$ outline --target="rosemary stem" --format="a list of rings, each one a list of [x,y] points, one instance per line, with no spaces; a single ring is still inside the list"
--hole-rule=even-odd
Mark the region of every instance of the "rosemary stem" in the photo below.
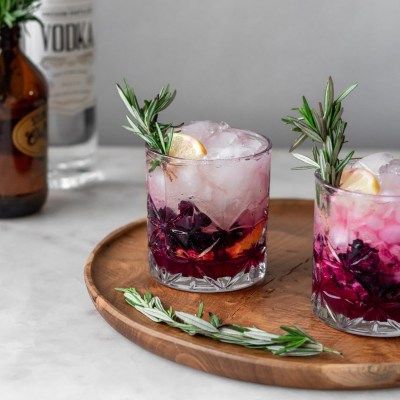
[[[217,315],[210,313],[210,317],[208,321],[202,318],[203,314],[204,305],[200,302],[196,316],[179,311],[174,311],[172,308],[166,309],[159,298],[154,296],[149,291],[142,295],[134,288],[117,288],[118,291],[123,292],[126,302],[148,318],[157,323],[164,323],[174,328],[179,329],[191,335],[196,335],[208,337],[214,340],[241,346],[268,351],[280,356],[314,356],[323,353],[341,354],[337,351],[326,347],[308,334],[302,330],[294,326],[282,326],[281,329],[286,333],[279,335],[273,334],[254,327],[248,327],[235,324],[230,325],[222,324],[221,319]]]

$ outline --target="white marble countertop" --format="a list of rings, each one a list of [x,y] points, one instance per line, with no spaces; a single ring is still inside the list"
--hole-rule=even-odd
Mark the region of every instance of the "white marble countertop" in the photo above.
[[[144,158],[143,149],[107,147],[99,151],[99,167],[104,173],[104,181],[77,190],[52,192],[42,214],[15,220],[0,220],[0,400],[38,399],[42,400],[105,399],[123,400],[152,399],[174,400],[181,397],[195,400],[207,398],[221,400],[252,399],[336,399],[339,394],[342,399],[391,399],[400,397],[400,390],[361,391],[353,392],[322,392],[271,387],[231,380],[211,375],[179,365],[159,357],[133,344],[112,329],[95,310],[87,293],[83,279],[83,268],[86,258],[97,242],[112,230],[132,220],[145,215]],[[290,172],[290,167],[296,163],[286,151],[274,149],[271,191],[272,197],[292,197],[311,198],[313,194],[313,180],[303,171]]]

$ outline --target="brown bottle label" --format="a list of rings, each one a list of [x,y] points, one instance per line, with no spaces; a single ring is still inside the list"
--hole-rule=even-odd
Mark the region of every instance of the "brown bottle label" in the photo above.
[[[46,153],[47,140],[46,135],[46,125],[47,121],[46,116],[46,106],[41,106],[24,117],[15,125],[12,136],[15,147],[23,153],[31,157],[43,157]]]

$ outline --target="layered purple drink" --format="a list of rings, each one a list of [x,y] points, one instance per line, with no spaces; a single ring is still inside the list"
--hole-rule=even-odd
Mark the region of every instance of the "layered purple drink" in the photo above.
[[[249,286],[264,278],[266,266],[266,233],[268,213],[270,165],[270,141],[262,136],[252,132],[234,129],[223,123],[198,122],[182,127],[182,133],[194,138],[203,144],[207,150],[207,154],[197,159],[188,159],[161,155],[153,150],[147,149],[147,165],[149,258],[152,274],[162,283],[175,288],[184,290],[213,292],[235,290]]]
[[[357,334],[373,336],[400,336],[400,161],[389,154],[375,154],[358,162],[344,172],[344,182],[351,182],[352,191],[333,187],[321,181],[317,175],[316,183],[317,195],[315,207],[313,292],[314,311],[323,320],[336,328]]]

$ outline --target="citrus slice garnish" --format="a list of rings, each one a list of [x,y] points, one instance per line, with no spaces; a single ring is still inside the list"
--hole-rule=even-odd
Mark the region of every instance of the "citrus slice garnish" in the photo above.
[[[204,145],[198,140],[190,135],[179,132],[175,132],[173,135],[172,141],[169,153],[169,156],[174,157],[186,159],[200,159],[208,153]]]
[[[348,167],[346,167],[342,172],[340,183],[340,188],[341,186],[346,179],[350,176],[353,171],[353,169]]]
[[[239,257],[242,253],[254,246],[258,243],[262,234],[264,230],[265,225],[265,221],[261,221],[254,227],[252,231],[241,240],[232,246],[227,248],[226,252],[233,258]]]
[[[380,184],[378,180],[375,175],[365,169],[357,168],[346,174],[342,179],[340,187],[346,190],[368,194],[378,194],[380,191]]]

